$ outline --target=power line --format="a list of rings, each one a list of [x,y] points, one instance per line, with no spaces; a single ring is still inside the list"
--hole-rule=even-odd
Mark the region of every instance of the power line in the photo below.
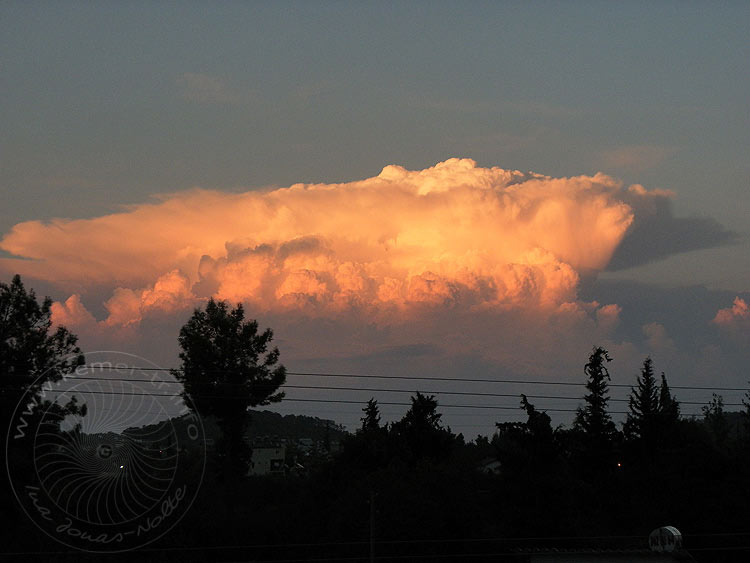
[[[65,389],[67,390],[47,390],[51,392],[75,395],[77,390],[80,395],[90,394],[99,395],[164,397],[173,398],[181,398],[182,394],[156,393],[141,393],[129,391],[113,391]],[[367,401],[361,400],[329,399],[320,399],[288,397],[281,399],[285,402],[298,402],[317,403],[340,404],[362,405]],[[511,410],[518,411],[522,410],[520,406],[461,404],[440,403],[438,407],[495,410]],[[242,400],[245,398],[233,395],[197,394],[190,394],[188,398]],[[577,413],[579,409],[570,409],[550,407],[538,407],[544,412]],[[378,405],[391,406],[412,406],[409,402],[378,401]],[[622,415],[629,414],[628,411],[607,411],[611,414],[618,414]],[[555,396],[536,396],[536,398],[555,400]],[[702,413],[683,413],[684,416],[696,416]],[[725,406],[742,406],[741,404],[729,403],[724,403]],[[326,389],[318,387],[311,387],[308,389]],[[705,404],[703,403],[688,403],[692,404]],[[270,405],[256,405],[258,406],[271,406]],[[510,395],[516,397],[519,395]]]
[[[418,390],[381,388],[301,385],[283,385],[282,389],[293,389],[339,391],[373,392],[378,393],[412,393]],[[180,397],[182,393],[138,393],[130,391],[108,391],[70,388],[66,389],[55,389],[49,388],[43,390],[48,392],[73,393],[77,391],[81,393],[137,396],[168,397]],[[430,391],[419,391],[425,394],[471,396],[475,397],[510,398],[519,398],[522,393],[499,393],[434,390]],[[178,381],[156,380],[148,380],[125,378],[107,378],[75,377],[66,379],[70,381],[81,379],[91,381],[182,384]],[[584,397],[549,395],[525,395],[529,398],[547,400],[571,400],[582,401]],[[222,395],[192,392],[188,394],[189,397],[206,398],[243,398],[232,395]],[[695,405],[704,405],[705,402],[681,401],[680,404]],[[609,400],[615,402],[628,402],[629,399],[610,398]],[[743,403],[722,403],[726,406],[743,406]],[[409,403],[396,403],[378,402],[384,405],[400,405]],[[245,385],[228,383],[221,386]],[[259,387],[272,384],[253,384]],[[361,400],[354,403],[360,404]],[[19,391],[24,389],[20,386]],[[512,407],[520,409],[522,407]],[[561,412],[566,411],[557,409]]]
[[[515,410],[519,411],[523,409],[518,406],[480,405],[465,405],[440,403],[437,407],[454,408],[510,410]],[[354,404],[363,405],[366,401],[341,400],[331,399],[315,399],[289,398],[285,397],[283,401],[309,402],[328,403]],[[579,409],[569,409],[540,407],[539,410],[553,412],[562,412],[577,413]],[[378,405],[412,406],[412,403],[400,402],[385,402],[377,401]],[[629,411],[607,411],[611,414],[629,414]],[[701,413],[682,413],[686,416],[693,416]]]
[[[283,385],[281,389],[293,389],[379,393],[412,393],[418,390],[385,388],[308,385]],[[519,398],[523,393],[503,393],[433,390],[423,390],[423,394],[465,396],[472,397],[511,398]],[[178,384],[183,382],[164,380],[151,380],[128,378],[75,376],[65,379],[71,381],[81,380],[107,382],[120,382]],[[79,393],[123,395],[180,397],[180,393],[168,394],[102,391],[96,391],[85,389]],[[556,395],[537,395],[527,394],[528,398],[538,400],[566,400],[583,401],[583,397]],[[232,398],[241,399],[241,397],[229,395],[219,395],[207,393],[193,392],[187,396],[198,398]],[[706,405],[706,401],[678,401],[684,405]],[[45,389],[50,392],[74,393],[77,389]],[[576,412],[575,410],[550,408],[545,410],[556,412]],[[629,402],[629,399],[611,397],[607,400],[614,402]],[[745,403],[722,403],[728,407],[743,407]],[[233,386],[245,387],[246,384],[222,383],[222,386]],[[272,384],[256,383],[254,387],[272,386]],[[379,402],[379,404],[401,405],[406,403],[393,403]],[[487,408],[482,406],[470,405],[466,407]],[[610,411],[614,414],[628,414],[622,412]],[[362,401],[355,401],[357,405]]]
[[[283,384],[284,389],[326,390],[345,391],[358,391],[388,393],[412,393],[416,391],[411,389],[375,388],[363,387],[321,386],[294,385]],[[430,390],[420,390],[422,394],[471,396],[475,397],[514,398],[520,397],[521,393],[502,393]],[[122,379],[116,378],[97,378],[78,377],[69,379],[84,379],[106,381],[118,381],[179,384],[183,382],[174,381]],[[523,394],[530,399],[569,400],[582,401],[583,397],[577,396],[539,395]],[[682,405],[705,405],[705,402],[687,401],[679,401]],[[627,398],[616,398],[610,397],[608,401],[617,402],[630,402]],[[723,403],[724,406],[743,406],[743,403]],[[222,383],[222,386],[245,386],[242,384]],[[253,385],[261,387],[265,385],[271,386],[272,384],[257,383]]]
[[[439,382],[485,383],[531,385],[585,386],[586,382],[554,381],[528,380],[482,378],[471,378],[391,375],[334,373],[316,372],[297,372],[287,371],[285,375],[298,376],[379,379],[407,380]],[[177,380],[104,377],[90,377],[78,375],[66,375],[61,379],[68,380],[94,380],[143,382],[173,384],[182,383]],[[143,368],[135,366],[122,367],[112,366],[81,366],[87,369],[95,370],[126,371],[130,372],[139,371],[183,371],[182,369],[168,368]],[[750,391],[750,387],[717,387],[678,385],[670,385],[669,389],[690,390],[725,391],[745,392]],[[619,384],[609,382],[607,387],[634,389],[637,385]],[[225,374],[233,374],[237,372],[229,370],[205,370],[204,373]],[[34,374],[6,374],[5,377],[14,377],[25,378],[34,377]],[[227,382],[222,385],[234,385],[241,386],[245,384]],[[448,393],[445,391],[428,391],[432,393]]]
[[[306,372],[286,371],[286,375],[297,376],[326,377],[405,380],[428,381],[438,381],[472,383],[488,383],[536,385],[585,386],[586,381],[555,381],[485,378],[439,377],[427,376],[369,374],[314,372]],[[184,368],[160,368],[133,366],[85,365],[76,369],[134,372],[184,372]],[[670,389],[691,390],[726,391],[749,391],[750,387],[693,386],[689,385],[669,385]],[[202,370],[203,373],[226,374],[236,373],[235,371],[223,369],[218,370]],[[634,388],[636,385],[607,382],[609,387],[622,388]],[[13,376],[34,376],[31,374],[7,374]],[[76,378],[84,378],[76,374]]]
[[[178,394],[141,393],[133,392],[103,391],[87,390],[80,394],[114,395],[127,396],[169,397],[173,398],[182,397]],[[284,397],[282,401],[289,402],[326,403],[343,404],[351,404],[362,405],[366,401],[358,400],[330,399],[297,398],[295,397]],[[443,403],[438,405],[439,407],[450,408],[484,409],[491,410],[521,410],[520,406],[488,405],[466,404],[449,404]],[[200,394],[196,397],[203,399],[217,399],[244,400],[244,398],[233,395],[218,395]],[[578,409],[548,408],[545,407],[540,410],[551,412],[564,412],[577,413]],[[411,403],[403,402],[398,402],[378,401],[378,405],[405,406],[412,406]],[[628,414],[628,411],[607,411],[611,414]],[[60,390],[59,393],[68,393],[75,394],[75,390]],[[686,416],[691,416],[692,413],[685,413]]]
[[[556,385],[573,386],[580,386],[585,384],[566,381],[555,382],[534,380],[529,381],[506,379],[447,378],[424,376],[403,376],[368,374],[357,374],[314,372],[287,372],[288,375],[297,376],[386,379],[440,382],[477,382],[503,384]],[[282,386],[283,389],[294,389],[380,393],[412,393],[412,389],[404,389],[310,385],[297,385],[291,384]],[[67,382],[79,380],[163,384],[181,384],[181,381],[152,378],[148,379],[119,377],[90,377],[83,375],[66,376],[62,380]],[[422,391],[427,394],[478,397],[504,398],[519,397],[522,393],[499,393],[438,390],[440,391]],[[147,393],[83,390],[80,394],[164,397],[179,398],[181,393]],[[148,368],[136,366],[95,365],[81,367],[91,370],[126,371],[132,373],[138,371],[147,371],[152,372],[169,371],[165,368]],[[521,406],[461,404],[441,404],[440,407],[488,410],[521,410]],[[358,400],[297,398],[299,397],[284,397],[285,402],[299,402],[362,405],[364,401]],[[526,396],[535,400],[571,400],[582,401],[583,397],[538,394]],[[192,392],[188,397],[215,399],[242,399],[231,395]],[[684,386],[673,386],[672,389],[747,391],[743,388]],[[577,413],[577,409],[540,407],[544,412]],[[378,401],[381,406],[410,406],[410,402]],[[76,389],[58,389],[46,388],[47,392],[75,393]],[[687,401],[679,401],[685,405],[705,405],[707,402]],[[221,385],[230,386],[246,387],[246,384],[228,382]],[[745,403],[723,403],[729,407],[743,407]],[[630,399],[610,397],[611,402],[626,402]],[[235,373],[228,370],[213,370],[214,373]],[[634,387],[622,384],[609,384],[613,387]],[[612,414],[629,414],[625,411],[608,411]],[[699,415],[702,413],[682,413],[687,417]],[[6,374],[20,378],[22,374]],[[265,383],[256,383],[255,386],[263,386]]]

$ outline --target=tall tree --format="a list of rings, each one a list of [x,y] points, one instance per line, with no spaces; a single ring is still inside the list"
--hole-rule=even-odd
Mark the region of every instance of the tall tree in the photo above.
[[[411,397],[411,406],[403,418],[401,422],[406,428],[438,430],[443,428],[440,421],[442,415],[437,412],[438,400],[432,395],[424,395],[417,391],[416,395]]]
[[[363,410],[364,415],[361,419],[362,424],[361,431],[366,433],[380,430],[380,420],[381,420],[378,407],[377,402],[374,398],[371,398]]]
[[[388,460],[388,427],[380,424],[381,419],[378,405],[375,399],[371,398],[363,409],[364,416],[360,419],[362,424],[355,434],[344,439],[342,461],[346,465],[367,471],[373,471],[387,464]]]
[[[640,374],[637,378],[637,387],[631,390],[629,401],[629,410],[624,427],[625,437],[631,440],[641,441],[649,452],[653,452],[656,440],[656,434],[658,429],[660,410],[659,392],[653,370],[652,358],[647,357],[644,361]]]
[[[653,461],[659,449],[663,445],[670,430],[674,428],[679,418],[679,403],[671,394],[664,371],[661,375],[661,381],[658,387],[651,358],[647,357],[644,361],[640,374],[637,378],[637,387],[632,389],[629,401],[629,410],[624,427],[624,435],[630,446],[630,451],[638,457]]]
[[[550,417],[546,412],[537,410],[525,395],[521,395],[521,407],[527,414],[526,422],[499,423],[495,425],[498,430],[493,437],[493,444],[496,448],[500,464],[500,473],[505,495],[503,502],[514,506],[513,525],[517,522],[523,528],[530,529],[532,527],[549,531],[553,530],[565,519],[555,505],[560,496],[564,481],[565,468],[562,466],[557,431],[552,427]]]
[[[729,424],[725,415],[724,408],[723,397],[713,392],[711,401],[706,405],[701,408],[704,416],[704,421],[713,435],[717,445],[722,446],[726,445],[729,434]]]
[[[277,390],[286,380],[286,371],[283,365],[278,365],[279,350],[270,346],[273,336],[271,328],[259,333],[257,320],[246,321],[242,304],[232,308],[225,302],[210,299],[204,310],[196,309],[179,334],[181,367],[172,373],[181,383],[199,415],[215,417],[223,435],[221,451],[227,458],[228,466],[234,474],[247,474],[252,451],[244,438],[249,421],[248,408],[280,401],[285,394]]]
[[[0,282],[0,398],[3,418],[9,416],[23,392],[39,390],[45,381],[59,381],[63,376],[71,373],[79,366],[84,364],[84,357],[77,343],[77,337],[61,325],[52,331],[51,310],[52,300],[47,296],[39,303],[33,289],[27,292],[19,275],[15,275],[9,285]]]
[[[34,425],[40,421],[43,414],[46,425],[45,432],[59,431],[60,423],[69,415],[86,415],[86,405],[79,405],[74,397],[65,404],[59,404],[50,396],[45,397],[40,393],[45,383],[58,381],[86,362],[77,342],[77,337],[62,326],[52,329],[51,312],[52,301],[48,296],[39,302],[33,290],[26,291],[19,275],[15,275],[10,284],[0,283],[0,436],[4,443],[12,422],[11,418],[19,402],[37,405],[31,411],[33,416],[25,418],[29,429],[26,435],[29,440],[33,440],[35,433]],[[5,482],[7,475],[5,470],[6,462],[17,469],[28,466],[29,472],[34,470],[25,438],[9,442],[9,448],[0,448],[0,465],[3,469],[0,481],[0,512],[10,508],[13,504],[3,496],[10,494],[10,489]],[[3,521],[12,521],[10,516]]]
[[[586,386],[588,393],[584,396],[585,406],[578,409],[575,418],[574,427],[581,430],[589,436],[598,440],[610,440],[617,430],[607,410],[609,398],[608,391],[608,383],[610,376],[605,363],[612,361],[607,350],[596,346],[584,367],[584,373],[589,377]]]
[[[610,377],[606,364],[612,360],[605,348],[595,347],[584,367],[584,372],[588,378],[586,385],[588,393],[584,396],[585,406],[578,408],[574,422],[574,429],[582,434],[583,460],[591,474],[596,475],[600,474],[603,468],[613,463],[614,441],[617,435],[617,430],[607,409],[609,399],[608,384]]]
[[[551,425],[551,419],[547,413],[543,411],[538,411],[533,404],[529,402],[526,394],[521,394],[521,407],[527,414],[526,428],[534,443],[536,445],[546,448],[552,447],[554,436],[554,431]]]
[[[504,469],[530,478],[538,476],[546,471],[550,470],[557,454],[555,440],[555,432],[551,425],[551,419],[546,412],[536,410],[535,406],[529,402],[527,396],[521,394],[521,407],[527,414],[527,422],[514,422],[496,423],[497,432],[492,440],[498,450],[500,460],[503,464]]]
[[[446,457],[450,452],[453,436],[449,429],[443,427],[440,419],[442,415],[437,412],[438,402],[434,396],[426,395],[417,392],[415,396],[411,397],[411,406],[402,419],[391,426],[391,433],[400,443],[403,455],[408,458],[415,459],[429,458],[438,459]]]
[[[680,408],[679,403],[676,398],[672,395],[664,372],[661,372],[661,382],[659,390],[659,409],[662,420],[666,427],[673,425],[679,420],[680,414]]]

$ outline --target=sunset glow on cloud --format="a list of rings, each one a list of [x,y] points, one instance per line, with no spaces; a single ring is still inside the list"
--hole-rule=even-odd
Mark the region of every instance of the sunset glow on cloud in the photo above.
[[[604,269],[634,220],[634,207],[647,208],[650,198],[667,196],[636,186],[628,188],[607,175],[556,178],[495,168],[482,168],[470,159],[452,159],[419,172],[387,165],[377,177],[343,184],[299,184],[273,191],[230,194],[197,189],[161,196],[158,202],[131,206],[122,212],[91,219],[20,223],[0,243],[2,250],[33,260],[15,261],[14,267],[24,275],[71,287],[111,286],[112,294],[104,305],[109,313],[104,324],[122,326],[138,322],[144,315],[190,307],[211,296],[249,304],[260,312],[302,309],[319,316],[353,308],[384,312],[450,304],[475,309],[511,309],[552,310],[576,301],[580,277]],[[81,301],[75,300],[56,305],[55,314],[60,319],[87,320]],[[610,308],[598,314],[605,320],[615,311]]]
[[[750,305],[743,299],[738,296],[734,299],[732,307],[721,309],[718,311],[712,322],[717,325],[723,328],[734,332],[738,336],[750,341]]]

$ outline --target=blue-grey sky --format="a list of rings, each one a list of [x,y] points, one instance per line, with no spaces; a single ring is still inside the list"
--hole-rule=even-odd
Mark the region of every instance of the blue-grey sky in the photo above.
[[[474,159],[479,167],[529,171],[557,178],[604,173],[628,184],[675,192],[648,221],[639,215],[608,267],[582,282],[578,297],[608,303],[633,302],[622,313],[617,343],[635,342],[649,323],[663,324],[680,350],[685,325],[673,308],[652,315],[631,298],[635,294],[701,294],[711,305],[701,317],[690,317],[704,332],[716,312],[750,293],[750,102],[749,2],[159,2],[9,2],[0,4],[0,238],[20,222],[58,218],[91,219],[152,201],[152,196],[199,187],[234,193],[297,183],[339,183],[375,177],[389,163],[420,171],[453,157]],[[103,304],[117,287],[136,290],[120,277],[101,286],[76,287],[40,274],[36,285],[61,301],[76,292],[98,320],[105,314]],[[740,347],[731,351],[730,372],[748,359]],[[15,260],[3,259],[0,272],[22,271]],[[376,368],[371,355],[359,364]],[[647,350],[633,343],[632,356]],[[716,346],[713,335],[700,345]]]

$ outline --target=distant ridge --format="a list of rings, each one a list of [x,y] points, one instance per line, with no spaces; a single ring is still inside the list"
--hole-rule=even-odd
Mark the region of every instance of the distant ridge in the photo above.
[[[250,422],[246,435],[251,439],[265,437],[270,437],[296,440],[308,438],[314,441],[323,441],[327,439],[333,441],[339,441],[349,434],[343,426],[331,420],[308,416],[291,414],[285,415],[265,410],[250,410]],[[146,433],[157,433],[161,427],[169,422],[165,420],[141,427],[128,428],[122,433],[132,435],[138,435]],[[209,417],[204,417],[202,420],[206,437],[214,437],[218,435],[219,431],[215,421]],[[176,417],[170,420],[181,437],[184,433],[182,417]]]
[[[269,436],[276,436],[280,438],[295,439],[309,438],[317,441],[321,441],[327,438],[337,442],[349,434],[343,426],[331,420],[303,415],[283,415],[269,411],[249,410],[251,417],[248,432],[250,438]]]

